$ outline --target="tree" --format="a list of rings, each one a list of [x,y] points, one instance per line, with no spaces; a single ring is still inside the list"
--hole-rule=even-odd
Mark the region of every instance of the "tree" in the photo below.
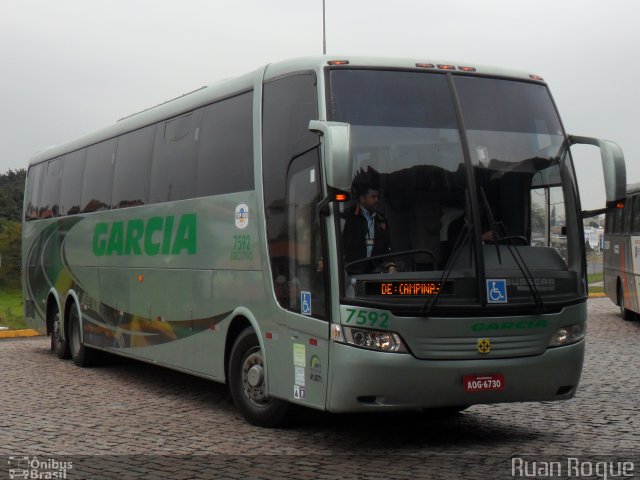
[[[21,222],[22,216],[22,211],[26,173],[25,169],[13,170],[9,169],[5,174],[0,174],[0,219],[4,219],[19,222]]]
[[[9,169],[5,174],[0,174],[0,287],[4,289],[19,289],[21,274],[21,232],[22,210],[26,173],[25,169],[13,170]]]
[[[20,289],[21,267],[21,231],[22,227],[21,222],[9,221],[0,218],[0,253],[1,257],[0,272],[0,288],[9,289]]]

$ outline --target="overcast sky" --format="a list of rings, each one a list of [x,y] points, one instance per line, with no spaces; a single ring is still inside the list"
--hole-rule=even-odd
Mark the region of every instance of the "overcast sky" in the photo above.
[[[119,118],[220,79],[238,75],[277,60],[322,53],[322,0],[0,0],[2,11],[0,18],[0,170],[23,168],[34,153],[47,146],[58,144],[114,122]],[[326,0],[328,53],[342,56],[356,54],[412,57],[518,68],[544,77],[549,84],[568,133],[611,139],[624,148],[628,182],[640,182],[640,123],[636,117],[640,112],[640,27],[640,3],[635,0],[439,0]],[[584,208],[597,208],[603,197],[597,181],[601,176],[600,164],[588,151],[576,160]]]

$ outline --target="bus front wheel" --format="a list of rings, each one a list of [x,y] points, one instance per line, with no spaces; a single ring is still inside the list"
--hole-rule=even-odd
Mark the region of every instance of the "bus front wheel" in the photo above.
[[[289,408],[288,402],[268,397],[266,391],[265,376],[263,354],[256,333],[252,328],[248,327],[240,333],[233,346],[229,361],[229,377],[228,382],[230,394],[236,406],[245,419],[253,425],[265,427],[273,427],[282,423],[287,415]]]

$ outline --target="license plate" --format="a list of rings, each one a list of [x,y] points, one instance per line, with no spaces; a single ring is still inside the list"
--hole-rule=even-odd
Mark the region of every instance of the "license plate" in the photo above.
[[[463,376],[463,386],[465,391],[471,393],[475,392],[496,391],[504,390],[505,384],[504,376],[500,374],[491,374],[487,375],[469,375]]]

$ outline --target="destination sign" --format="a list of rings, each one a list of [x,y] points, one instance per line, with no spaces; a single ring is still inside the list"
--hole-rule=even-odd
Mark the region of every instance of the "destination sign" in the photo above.
[[[392,282],[365,282],[365,295],[388,296],[430,296],[439,294],[441,289],[441,283],[437,281],[396,281]],[[452,285],[448,281],[442,293],[451,293]]]

